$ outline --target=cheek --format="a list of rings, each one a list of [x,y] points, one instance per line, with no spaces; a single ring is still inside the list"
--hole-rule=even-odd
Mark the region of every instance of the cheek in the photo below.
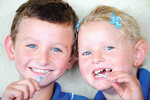
[[[23,56],[22,58],[17,57],[15,60],[15,63],[16,69],[21,76],[23,75],[24,76],[23,74],[26,72],[26,67],[25,69],[26,65],[26,62]]]
[[[32,54],[31,56],[30,54],[23,51],[19,51],[15,53],[15,62],[16,62],[20,64],[22,63],[22,64],[26,62],[26,61],[31,59],[32,58]]]
[[[53,62],[55,63],[56,71],[57,69],[56,74],[56,79],[62,76],[65,72],[68,66],[68,61],[64,60],[60,60],[62,61]]]
[[[89,65],[88,67],[89,63],[88,65],[87,62],[85,60],[81,59],[79,59],[79,65],[80,71],[83,76],[85,76],[89,73],[88,71]]]
[[[113,59],[111,61],[113,65],[115,70],[118,71],[122,71],[129,72],[130,74],[131,69],[133,66],[133,58],[128,56],[123,56],[119,57],[119,55],[117,58],[113,57]]]
[[[59,68],[60,72],[62,70],[66,70],[69,64],[69,58],[67,57],[59,57],[53,60],[53,62],[55,63],[55,67],[56,65],[58,70]]]
[[[32,58],[32,55],[29,53],[22,50],[23,51],[19,50],[21,51],[16,51],[15,54],[15,64],[17,68],[17,70],[25,70],[25,68],[28,63]]]

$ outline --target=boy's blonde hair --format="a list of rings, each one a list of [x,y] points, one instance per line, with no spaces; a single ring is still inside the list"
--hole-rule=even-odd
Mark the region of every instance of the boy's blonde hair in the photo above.
[[[80,24],[80,27],[84,24],[88,23],[86,22],[97,21],[106,21],[111,22],[111,21],[112,12],[117,16],[121,17],[122,20],[120,22],[122,26],[121,29],[124,31],[122,32],[126,39],[130,39],[134,41],[135,43],[142,39],[145,39],[141,36],[140,32],[141,34],[139,26],[134,18],[126,13],[117,9],[117,8],[106,6],[102,5],[100,6],[99,6],[92,11],[88,16],[86,16]]]

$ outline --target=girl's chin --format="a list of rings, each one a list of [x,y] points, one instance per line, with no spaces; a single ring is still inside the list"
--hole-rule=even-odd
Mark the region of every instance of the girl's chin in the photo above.
[[[107,86],[109,87],[104,86],[106,87],[95,87],[97,90],[104,91],[108,90],[112,88],[112,86]]]
[[[93,87],[97,89],[97,90],[101,90],[101,91],[110,89],[111,87],[112,89],[112,85],[109,83],[104,83],[106,82],[97,84],[90,85]]]

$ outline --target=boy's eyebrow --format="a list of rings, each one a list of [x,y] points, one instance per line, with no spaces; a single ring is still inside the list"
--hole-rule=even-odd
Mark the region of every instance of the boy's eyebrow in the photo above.
[[[36,41],[39,42],[37,40],[29,37],[26,38],[22,40],[25,41]]]
[[[65,48],[67,48],[67,46],[61,43],[57,42],[52,45],[59,45]]]

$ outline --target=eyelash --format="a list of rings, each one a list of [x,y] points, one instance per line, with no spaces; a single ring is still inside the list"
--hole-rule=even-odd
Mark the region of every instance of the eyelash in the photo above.
[[[91,52],[89,51],[84,52],[82,55],[87,56],[91,54]],[[109,46],[105,48],[107,49],[105,50],[111,50],[115,48],[111,46]]]
[[[33,49],[37,48],[38,47],[34,44],[30,44],[26,46]],[[61,52],[63,51],[58,48],[53,48],[52,51],[55,52]]]
[[[88,52],[85,52],[81,55],[87,56],[91,54],[91,52],[87,51]]]
[[[105,48],[107,49],[105,50],[111,50],[115,48],[111,46],[109,46]]]
[[[35,49],[33,48],[37,48],[35,44],[31,44],[27,45],[27,47],[31,48]]]
[[[52,51],[55,52],[61,52],[63,51],[58,48],[53,48]]]

